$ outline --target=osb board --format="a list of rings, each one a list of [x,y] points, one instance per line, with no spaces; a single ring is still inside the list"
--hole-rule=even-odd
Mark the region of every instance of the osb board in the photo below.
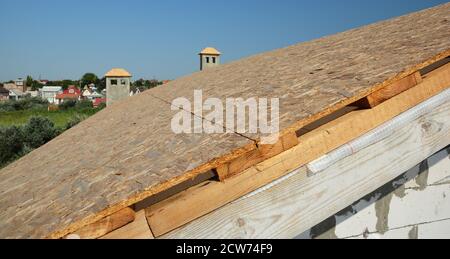
[[[133,204],[211,168],[254,147],[253,141],[234,134],[210,135],[174,135],[170,129],[170,122],[174,113],[168,104],[177,96],[192,97],[194,89],[204,89],[204,97],[281,97],[281,126],[284,131],[292,131],[361,97],[440,59],[450,55],[450,3],[437,8],[310,42],[259,55],[186,77],[128,99],[97,114],[43,147],[33,152],[0,172],[0,238],[57,238]],[[247,136],[255,139],[260,136]]]
[[[169,105],[144,93],[104,110],[8,167],[0,171],[0,238],[44,238],[59,230],[64,230],[73,223],[72,231],[88,222],[95,221],[141,199],[141,195],[149,196],[158,189],[157,185],[166,183],[170,186],[193,176],[183,173],[227,152],[252,142],[238,135],[175,135],[170,128],[170,121],[173,114]],[[182,175],[178,180],[173,178]]]
[[[280,98],[280,128],[285,131],[294,131],[323,115],[347,105],[392,82],[408,75],[439,59],[450,55],[450,3],[434,8],[327,37],[262,54],[227,64],[174,81],[166,85],[171,91],[164,88],[153,89],[152,94],[169,102],[178,97],[184,97],[193,100],[193,89],[202,89],[204,98],[212,97],[224,99],[228,97],[241,97],[245,99],[252,97]],[[245,134],[257,140],[260,134]]]

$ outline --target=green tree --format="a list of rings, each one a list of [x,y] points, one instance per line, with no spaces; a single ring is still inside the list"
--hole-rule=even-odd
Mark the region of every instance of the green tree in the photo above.
[[[32,91],[35,91],[42,88],[43,86],[44,85],[35,80],[33,80],[31,85]]]
[[[45,144],[54,138],[59,134],[58,130],[55,127],[52,121],[47,118],[38,116],[39,117],[32,117],[29,121],[23,128],[24,140],[26,146],[32,149],[36,149]]]
[[[101,80],[100,78],[96,85],[98,93],[99,92],[100,92],[105,89],[106,89],[106,77],[102,77]]]
[[[29,75],[28,75],[26,79],[26,86],[31,87],[33,86],[33,81],[34,81],[32,77]]]
[[[78,114],[74,116],[70,121],[66,123],[65,130],[68,130],[74,127],[84,120],[88,118],[88,116],[83,114]]]
[[[77,101],[75,100],[66,100],[61,104],[59,105],[59,109],[63,110],[67,110],[71,108],[73,108],[77,105]]]
[[[80,81],[81,81],[81,87],[83,87],[92,83],[96,85],[98,85],[100,82],[99,78],[93,73],[88,73],[84,74]]]
[[[143,87],[145,83],[145,80],[144,79],[140,79],[138,80],[137,80],[133,82],[133,86],[138,87]]]
[[[92,101],[88,100],[83,100],[78,102],[77,101],[75,108],[79,110],[91,109],[93,108],[93,104]]]
[[[20,127],[12,126],[13,127],[1,128],[0,126],[0,168],[20,156],[22,152],[24,147],[23,138],[23,133]]]
[[[78,86],[79,82],[77,81],[70,80],[66,79],[67,80],[63,80],[60,85],[64,88],[62,89],[67,89],[68,87],[72,85],[77,86]]]

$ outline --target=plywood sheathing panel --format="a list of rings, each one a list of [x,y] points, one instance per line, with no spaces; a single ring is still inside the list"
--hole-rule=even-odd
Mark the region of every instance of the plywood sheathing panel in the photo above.
[[[0,171],[0,238],[55,238],[62,237],[161,191],[167,189],[254,149],[255,145],[251,140],[234,134],[202,135],[174,135],[169,127],[174,112],[170,111],[169,103],[178,96],[191,97],[194,89],[203,89],[203,96],[220,98],[231,97],[280,97],[281,111],[281,128],[283,132],[294,132],[303,126],[365,96],[438,60],[450,55],[450,3],[432,9],[332,36],[259,55],[176,80],[171,83],[130,98],[103,111],[63,134],[48,144]],[[257,134],[245,136],[252,139],[259,138]]]
[[[187,172],[230,151],[254,143],[236,134],[194,135],[175,135],[170,128],[170,120],[175,113],[169,105],[144,93],[113,106],[88,119],[44,146],[6,168],[0,171],[0,236],[4,238],[43,238],[55,233],[59,237],[73,232],[82,226],[90,224],[152,195],[193,177]]]

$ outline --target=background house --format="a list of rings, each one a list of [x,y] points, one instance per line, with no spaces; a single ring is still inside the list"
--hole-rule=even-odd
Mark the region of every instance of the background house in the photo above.
[[[77,86],[71,85],[65,90],[61,93],[57,94],[55,98],[56,98],[56,104],[60,104],[64,102],[64,101],[71,100],[77,101],[81,99],[81,90],[76,87]]]
[[[20,90],[16,89],[12,89],[10,90],[9,91],[9,99],[12,100],[18,100],[23,98],[26,97],[26,93],[25,93]]]
[[[45,85],[50,81],[46,79],[41,79],[43,80],[38,80],[38,84],[39,83],[43,85]]]
[[[87,99],[92,100],[91,98],[94,93],[95,93],[93,89],[91,87],[87,86],[85,86],[81,95],[82,97],[82,99]]]
[[[0,86],[0,101],[4,101],[9,99],[9,90],[6,89],[2,86]]]
[[[29,90],[25,93],[29,96],[35,98],[35,97],[39,97],[39,91],[36,90],[36,91]]]
[[[25,91],[26,93],[27,89],[25,82],[22,78],[18,78],[20,79],[15,80],[12,82],[4,84],[4,88],[8,90],[18,90],[24,93]]]
[[[24,79],[23,78],[19,78],[14,81],[14,82],[16,86],[16,89],[19,90],[24,93],[27,91],[27,87]]]
[[[104,95],[97,92],[96,89],[97,89],[94,84],[90,86],[86,86],[83,91],[81,95],[81,98],[86,100],[90,100],[94,102],[97,99],[101,99],[105,97]]]
[[[61,93],[63,92],[62,87],[60,86],[45,86],[40,90],[40,94],[41,98],[47,100],[49,103],[54,104],[57,102],[56,96]]]

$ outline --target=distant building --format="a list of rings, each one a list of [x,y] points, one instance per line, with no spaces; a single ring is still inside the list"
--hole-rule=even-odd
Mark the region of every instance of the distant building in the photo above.
[[[16,83],[6,83],[2,86],[6,89],[9,90],[13,89],[15,89],[18,87],[14,84]]]
[[[0,101],[5,101],[9,99],[9,90],[6,89],[2,86],[0,86]]]
[[[217,50],[216,49],[211,47],[208,47],[204,49],[199,53],[200,57],[200,70],[204,70],[210,68],[216,67],[220,65],[220,59],[221,53]]]
[[[119,68],[114,68],[105,74],[106,80],[106,84],[107,106],[108,106],[122,99],[129,97],[131,81],[131,74],[127,71],[123,69]]]
[[[63,103],[68,100],[72,100],[77,101],[81,99],[81,91],[76,86],[72,85],[65,90],[63,92],[56,95],[56,104],[60,104]]]
[[[141,90],[138,88],[137,87],[135,92],[131,91],[130,90],[130,94],[128,95],[133,96],[141,93]]]
[[[33,91],[29,90],[26,92],[27,95],[34,98],[39,96],[39,91],[35,90],[37,91]]]
[[[104,95],[101,94],[96,91],[97,88],[95,87],[90,86],[86,86],[83,91],[82,94],[82,99],[85,99],[94,101],[95,99],[104,98]]]
[[[18,78],[18,79],[14,81],[16,86],[18,90],[21,90],[24,94],[27,90],[27,87],[24,79],[22,78]]]
[[[19,100],[25,97],[26,97],[26,93],[23,92],[17,89],[13,89],[9,90],[9,99],[12,100]]]
[[[90,99],[93,100],[100,99],[104,98],[104,95],[99,93],[95,91],[91,94]]]
[[[38,84],[39,83],[43,85],[46,85],[49,81],[50,80],[43,79],[42,80],[38,80]]]
[[[41,98],[46,100],[50,103],[52,104],[56,104],[57,102],[56,96],[61,93],[63,92],[62,87],[60,86],[45,86],[40,90],[40,94]]]
[[[21,78],[18,79],[13,82],[15,83],[8,83],[4,84],[4,88],[8,90],[18,90],[24,93],[25,92],[28,90],[25,81]]]

